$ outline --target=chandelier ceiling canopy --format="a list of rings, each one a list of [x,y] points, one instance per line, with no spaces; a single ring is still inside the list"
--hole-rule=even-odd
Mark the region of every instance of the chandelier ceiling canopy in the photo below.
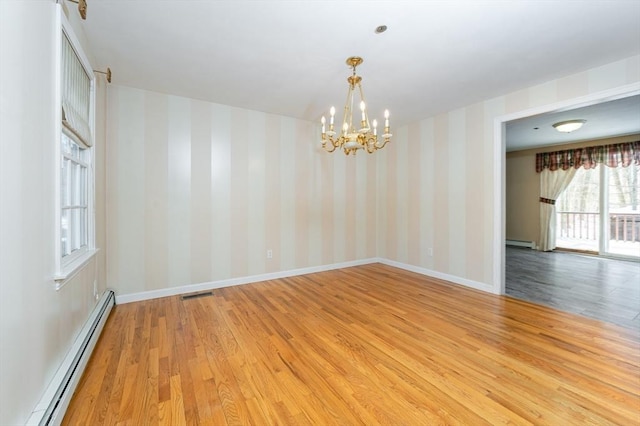
[[[389,111],[385,110],[384,114],[385,120],[382,134],[378,136],[378,123],[375,119],[370,123],[366,104],[361,84],[362,78],[356,74],[356,67],[364,62],[362,58],[354,56],[346,60],[347,65],[351,67],[353,71],[352,75],[347,79],[349,86],[341,127],[337,133],[334,126],[335,109],[332,105],[330,109],[328,128],[325,116],[321,118],[322,128],[322,147],[329,152],[333,152],[340,147],[346,155],[355,154],[361,149],[371,153],[383,148],[390,140],[392,136],[389,125]],[[354,104],[360,109],[360,119],[355,118]],[[357,95],[359,95],[359,103],[355,104]]]

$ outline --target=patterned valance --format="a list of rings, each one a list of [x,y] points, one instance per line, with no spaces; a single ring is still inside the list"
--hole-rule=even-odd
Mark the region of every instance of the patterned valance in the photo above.
[[[581,167],[588,169],[594,168],[599,163],[603,164],[610,167],[615,167],[619,166],[626,167],[633,163],[640,166],[640,141],[631,142],[572,149],[552,152],[548,152],[536,154],[536,172],[539,173],[544,169],[548,169],[554,171],[559,169],[566,170],[572,167],[577,169]]]

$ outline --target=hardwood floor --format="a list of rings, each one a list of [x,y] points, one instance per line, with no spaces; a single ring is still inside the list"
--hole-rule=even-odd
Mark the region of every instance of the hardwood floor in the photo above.
[[[507,246],[505,275],[506,293],[510,296],[627,327],[636,331],[636,335],[640,334],[640,262],[622,261],[587,255],[559,251],[551,252],[542,252],[530,249]]]
[[[215,290],[211,296],[182,300],[179,296],[115,306],[65,417],[66,425],[181,425],[273,425],[298,424],[321,425],[419,425],[452,424],[472,425],[519,424],[579,425],[637,424],[640,420],[640,340],[632,330],[504,296],[490,295],[380,264],[374,264]]]

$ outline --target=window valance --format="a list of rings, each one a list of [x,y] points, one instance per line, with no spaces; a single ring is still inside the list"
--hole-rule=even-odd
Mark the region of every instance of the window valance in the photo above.
[[[619,166],[626,167],[633,163],[640,166],[640,141],[631,142],[571,149],[559,151],[540,153],[536,154],[536,172],[539,173],[544,169],[548,169],[554,171],[559,169],[566,170],[572,167],[576,169],[583,167],[587,169],[595,168],[596,164],[600,163],[610,167],[615,167]]]

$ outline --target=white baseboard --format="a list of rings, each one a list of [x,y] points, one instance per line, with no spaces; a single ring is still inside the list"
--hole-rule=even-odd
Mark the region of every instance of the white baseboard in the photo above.
[[[277,279],[319,272],[379,262],[382,260],[375,258],[371,258],[361,260],[338,263],[313,267],[257,275],[200,283],[148,291],[115,296],[117,304],[122,304],[188,293],[200,292],[220,288]]]
[[[386,259],[381,259],[380,262],[384,264],[420,274],[430,277],[450,282],[456,284],[491,293],[495,292],[494,291],[491,285],[447,274],[435,271],[425,268],[393,261]]]
[[[536,248],[535,242],[531,241],[511,240],[508,239],[504,242],[509,246],[513,246],[524,247],[534,249]]]
[[[122,304],[190,293],[206,291],[221,288],[301,275],[326,271],[349,267],[375,263],[380,263],[450,282],[472,288],[492,293],[493,289],[490,285],[427,269],[381,258],[370,258],[366,259],[298,269],[223,280],[193,284],[149,291],[120,295],[116,295],[116,304]]]

